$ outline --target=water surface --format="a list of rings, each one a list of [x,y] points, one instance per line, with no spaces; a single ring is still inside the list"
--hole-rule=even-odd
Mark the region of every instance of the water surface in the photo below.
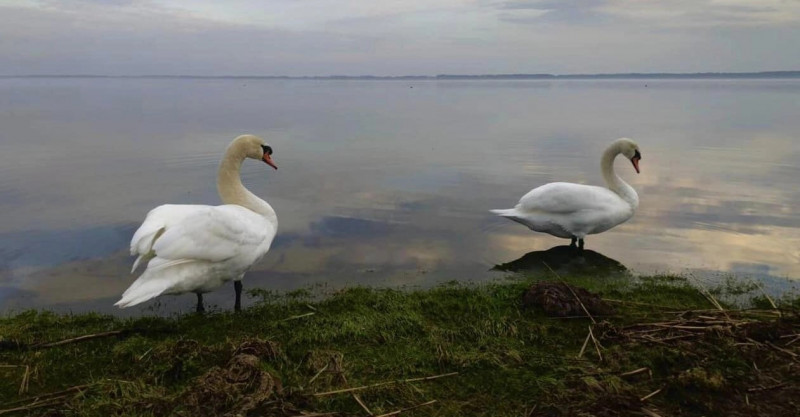
[[[273,248],[245,279],[245,288],[292,289],[317,284],[333,289],[358,284],[381,286],[427,286],[449,280],[490,280],[553,257],[566,242],[490,215],[488,209],[512,207],[530,188],[555,180],[600,185],[599,156],[610,141],[623,136],[635,139],[643,150],[642,173],[637,176],[627,161],[617,160],[616,171],[638,191],[642,205],[632,220],[608,232],[586,238],[591,254],[580,259],[637,273],[668,272],[729,275],[763,280],[777,291],[793,291],[800,276],[800,142],[800,80],[672,80],[380,81],[204,79],[0,79],[0,311],[39,307],[78,311],[116,311],[110,306],[132,281],[127,246],[130,236],[151,208],[164,203],[218,204],[214,183],[218,159],[230,139],[244,132],[262,135],[274,147],[278,172],[253,160],[243,166],[244,183],[275,206],[281,224]],[[166,297],[133,310],[181,311],[193,308],[194,296]],[[232,306],[232,285],[206,298],[224,309]]]

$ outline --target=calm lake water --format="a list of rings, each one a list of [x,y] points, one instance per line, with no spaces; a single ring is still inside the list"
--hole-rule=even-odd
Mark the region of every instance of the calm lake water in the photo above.
[[[797,291],[800,270],[800,80],[333,81],[327,80],[187,79],[0,79],[0,312],[41,306],[61,311],[119,311],[111,306],[132,280],[127,246],[131,235],[150,209],[164,203],[218,204],[215,188],[216,165],[229,140],[242,133],[260,134],[273,146],[278,172],[254,160],[244,164],[244,184],[274,205],[281,225],[272,249],[244,280],[245,288],[288,290],[319,284],[329,290],[357,284],[380,286],[428,286],[451,280],[477,281],[500,278],[515,270],[533,269],[543,274],[542,260],[556,267],[608,267],[635,273],[674,272],[717,278],[729,275],[762,280],[772,292]],[[639,193],[641,206],[628,223],[586,239],[587,255],[563,260],[563,241],[489,214],[488,209],[512,207],[529,189],[554,180],[602,185],[598,158],[609,142],[624,135],[637,141],[642,149],[641,174],[636,175],[627,160],[617,160],[616,169]],[[121,313],[192,311],[194,296],[165,297]],[[226,310],[233,306],[233,285],[209,295],[206,300]]]

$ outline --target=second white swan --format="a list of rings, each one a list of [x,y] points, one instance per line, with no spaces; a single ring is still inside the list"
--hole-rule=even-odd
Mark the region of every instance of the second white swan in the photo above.
[[[131,240],[131,255],[138,255],[131,273],[141,264],[146,264],[146,270],[124,293],[115,305],[121,308],[133,306],[163,294],[197,293],[197,312],[204,311],[202,294],[212,291],[228,281],[234,281],[236,312],[241,309],[242,278],[247,270],[266,254],[276,233],[278,224],[276,213],[269,204],[245,188],[240,179],[240,169],[245,157],[260,160],[277,169],[271,158],[272,150],[261,138],[251,135],[242,135],[233,140],[227,149],[218,169],[217,188],[224,205],[217,206],[199,205],[163,205],[151,210]]]
[[[578,244],[583,249],[585,235],[604,232],[630,219],[639,205],[637,192],[614,172],[613,163],[617,155],[621,154],[631,161],[638,174],[641,155],[638,145],[628,138],[620,138],[612,143],[602,155],[601,164],[602,173],[607,187],[603,187],[561,182],[549,183],[536,188],[525,194],[514,208],[508,209],[490,210],[495,214],[523,224],[534,231],[546,233],[559,237],[572,239],[572,245]]]

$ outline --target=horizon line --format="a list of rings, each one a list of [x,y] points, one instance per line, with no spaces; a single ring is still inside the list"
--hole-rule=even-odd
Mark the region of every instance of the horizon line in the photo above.
[[[343,75],[339,74],[327,75],[309,75],[305,76],[289,75],[231,75],[167,74],[143,74],[139,75],[121,74],[0,74],[0,78],[205,78],[209,79],[214,78],[287,79],[410,79],[426,80],[457,79],[529,79],[614,78],[693,78],[756,77],[788,77],[792,78],[800,77],[800,70],[777,70],[773,71],[737,72],[631,72],[617,73],[587,73],[565,74],[535,73],[461,74],[411,75],[371,75],[367,74],[355,75]]]

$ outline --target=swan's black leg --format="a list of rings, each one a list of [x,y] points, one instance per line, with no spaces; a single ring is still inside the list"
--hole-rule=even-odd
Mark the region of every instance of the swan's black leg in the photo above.
[[[579,249],[584,249],[584,238],[583,240],[582,238],[578,240]]]
[[[572,237],[571,240],[570,246],[573,247],[577,246],[576,245],[577,239],[576,237]]]
[[[197,304],[196,311],[197,313],[201,313],[205,312],[205,309],[203,303],[203,298],[202,293],[197,292],[199,293],[196,293],[197,297]]]
[[[234,281],[235,295],[235,303],[234,310],[237,312],[241,311],[241,299],[242,285],[241,281]]]

